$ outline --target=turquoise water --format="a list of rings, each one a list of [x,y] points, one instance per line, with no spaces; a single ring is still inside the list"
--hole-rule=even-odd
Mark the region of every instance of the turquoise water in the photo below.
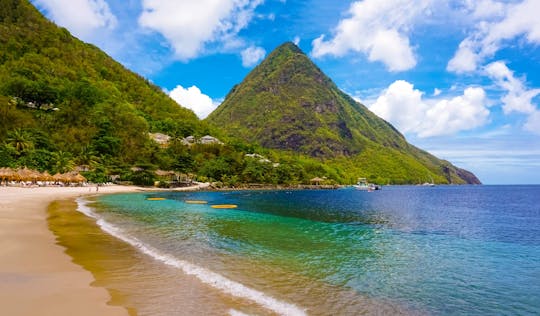
[[[144,193],[102,196],[89,212],[106,231],[131,244],[161,265],[171,267],[226,295],[250,302],[235,312],[261,314],[261,310],[281,314],[315,314],[319,315],[373,313],[386,313],[456,315],[540,314],[540,186],[459,186],[413,187],[385,187],[382,191],[368,192],[346,189],[327,191],[272,191]],[[212,209],[212,204],[237,204],[237,209]],[[185,200],[205,200],[208,204],[187,204]],[[161,197],[167,200],[149,201],[147,197]]]

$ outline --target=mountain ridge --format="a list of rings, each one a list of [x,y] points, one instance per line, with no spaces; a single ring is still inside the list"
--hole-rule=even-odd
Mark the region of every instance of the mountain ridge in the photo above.
[[[251,142],[255,142],[266,148],[294,151],[325,160],[352,160],[344,164],[350,165],[354,161],[374,177],[384,179],[384,173],[391,173],[383,166],[373,169],[369,164],[377,164],[379,160],[388,160],[388,166],[413,170],[413,172],[406,171],[403,179],[390,178],[399,182],[410,182],[414,177],[426,179],[418,181],[424,182],[431,177],[436,178],[439,183],[481,183],[474,175],[409,144],[401,133],[389,123],[377,116],[364,106],[340,90],[331,79],[327,76],[294,43],[286,42],[275,49],[238,84],[229,93],[223,102],[206,120],[210,123],[223,129],[231,135]],[[359,175],[366,172],[358,171]]]

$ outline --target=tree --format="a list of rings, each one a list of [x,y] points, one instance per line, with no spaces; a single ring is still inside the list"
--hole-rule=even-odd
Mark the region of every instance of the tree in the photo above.
[[[18,156],[22,155],[25,152],[31,149],[33,149],[34,145],[30,134],[24,130],[17,129],[8,133],[7,140],[7,144],[9,144],[15,149]]]
[[[72,154],[68,152],[61,151],[57,151],[52,154],[53,168],[52,172],[57,173],[55,172],[63,173],[67,172],[73,169],[74,166]]]

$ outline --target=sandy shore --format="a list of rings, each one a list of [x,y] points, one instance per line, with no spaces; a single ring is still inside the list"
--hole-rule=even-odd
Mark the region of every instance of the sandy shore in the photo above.
[[[61,199],[78,197],[84,195],[96,194],[96,187],[69,187],[65,188],[53,187],[25,188],[0,187],[0,304],[3,315],[128,315],[124,308],[106,305],[110,298],[109,293],[103,288],[89,286],[94,280],[90,272],[73,263],[62,247],[57,245],[53,233],[48,229],[46,209],[50,202]],[[122,186],[99,187],[99,194],[138,191],[142,188]]]

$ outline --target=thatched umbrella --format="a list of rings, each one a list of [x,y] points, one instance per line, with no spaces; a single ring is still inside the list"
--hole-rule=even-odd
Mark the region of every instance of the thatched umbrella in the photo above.
[[[6,179],[7,181],[8,172],[7,168],[3,168],[5,167],[1,168],[0,169],[0,184],[4,182]]]
[[[26,167],[25,168],[17,170],[17,172],[16,173],[19,179],[19,181],[29,181],[34,180],[34,172]]]
[[[63,178],[62,174],[58,173],[56,173],[56,174],[52,176],[53,180],[56,182],[62,182],[64,178]]]
[[[5,173],[4,175],[6,180],[9,181],[17,180],[18,178],[16,171],[8,167],[9,168],[5,168]]]
[[[319,177],[316,177],[312,179],[311,178],[310,182],[316,185],[318,185],[325,180]]]
[[[61,179],[61,181],[68,184],[71,182],[72,176],[71,177],[70,173],[66,172],[67,173],[61,174],[62,181]]]
[[[71,176],[71,180],[72,182],[81,183],[86,181],[86,178],[80,174],[78,173],[76,174],[75,174]]]
[[[53,180],[53,177],[46,171],[44,171],[41,175],[39,179],[41,181],[49,181]]]
[[[30,177],[32,181],[33,182],[37,182],[42,176],[42,175],[39,171],[30,169],[29,168],[30,172]]]

